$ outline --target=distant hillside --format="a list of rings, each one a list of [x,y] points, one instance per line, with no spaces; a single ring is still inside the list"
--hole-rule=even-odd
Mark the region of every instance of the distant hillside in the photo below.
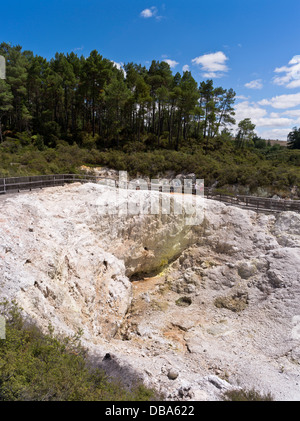
[[[287,147],[287,141],[273,140],[267,140],[267,142],[269,142],[271,146],[278,145],[285,147]]]

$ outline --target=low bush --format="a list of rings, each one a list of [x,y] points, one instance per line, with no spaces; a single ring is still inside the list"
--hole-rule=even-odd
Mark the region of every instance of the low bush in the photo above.
[[[223,396],[223,400],[228,401],[274,401],[274,400],[273,396],[269,393],[266,394],[262,394],[253,388],[249,390],[241,389],[237,389],[226,391]]]
[[[10,303],[6,302],[1,304],[1,314],[6,318],[6,339],[0,339],[0,401],[129,401],[157,400],[156,392],[139,383],[131,390],[122,385],[122,378],[118,381],[110,378],[100,369],[89,363],[87,352],[80,343],[81,332],[71,337],[56,336],[53,329],[50,325],[48,334],[44,334],[35,324],[27,322],[23,317],[19,308],[14,302]]]

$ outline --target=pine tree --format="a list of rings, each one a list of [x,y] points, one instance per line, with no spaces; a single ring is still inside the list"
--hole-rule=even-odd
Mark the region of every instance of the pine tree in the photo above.
[[[122,111],[126,103],[130,97],[130,92],[125,83],[121,78],[116,78],[106,87],[106,96],[105,101],[108,108],[109,118],[110,125],[112,133],[115,138],[117,142],[117,146],[119,146],[119,135],[122,129]]]
[[[216,115],[216,120],[215,129],[212,135],[213,138],[218,134],[221,126],[228,126],[228,124],[235,124],[235,120],[234,117],[235,113],[233,105],[234,105],[235,97],[236,93],[231,89],[227,90],[220,87],[215,90],[215,95],[217,104],[216,105],[217,112]]]
[[[289,133],[287,139],[287,147],[290,149],[300,149],[300,128],[294,127],[292,132]]]
[[[242,120],[241,120],[238,125],[239,130],[237,136],[238,145],[243,148],[244,148],[245,145],[249,145],[255,135],[254,131],[256,126],[251,122],[250,118],[246,118]]]
[[[153,147],[162,147],[162,139],[168,139],[169,147],[177,150],[192,137],[205,143],[204,148],[207,153],[209,143],[225,128],[234,123],[234,105],[235,94],[232,89],[214,88],[212,80],[202,81],[199,87],[190,72],[178,73],[174,75],[168,63],[153,60],[149,70],[144,66],[133,63],[124,64],[125,73],[116,67],[113,62],[104,58],[95,50],[90,53],[89,57],[79,57],[73,52],[69,54],[56,53],[54,58],[49,61],[28,51],[22,51],[21,47],[4,43],[0,45],[0,55],[4,56],[7,62],[7,80],[1,86],[1,122],[15,132],[27,131],[34,135],[38,134],[43,135],[46,147],[55,147],[60,137],[70,143],[76,142],[81,146],[83,137],[90,134],[94,137],[98,134],[97,145],[106,140],[115,141],[118,146],[121,139],[145,141]]]

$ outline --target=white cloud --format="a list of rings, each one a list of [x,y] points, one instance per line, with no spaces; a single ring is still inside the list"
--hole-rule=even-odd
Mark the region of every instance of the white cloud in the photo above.
[[[124,75],[125,79],[127,75],[127,74],[123,67],[124,65],[124,63],[120,62],[118,62],[112,61],[115,67],[119,70],[123,71]]]
[[[219,74],[216,72],[206,72],[208,73],[204,73],[201,75],[205,78],[211,79],[216,78],[222,77],[223,75],[224,74]]]
[[[190,69],[189,65],[184,65],[182,69],[183,72],[190,71]]]
[[[263,88],[263,84],[261,79],[257,79],[245,84],[245,88],[246,87],[250,89],[261,89]]]
[[[300,78],[299,80],[295,80],[291,82],[287,85],[287,88],[292,88],[290,89],[295,88],[299,88],[300,86]]]
[[[203,77],[212,78],[222,77],[225,72],[228,72],[228,67],[226,64],[228,57],[221,51],[218,52],[204,55],[195,58],[192,61],[193,64],[201,66],[202,70],[204,72]]]
[[[122,67],[123,67],[123,63],[120,63],[113,61],[114,66],[119,70],[123,70]]]
[[[257,103],[255,102],[245,101],[238,103],[235,107],[236,116],[235,117],[237,123],[234,130],[237,132],[237,124],[242,120],[249,117],[256,126],[255,131],[260,137],[267,139],[274,139],[287,140],[287,134],[291,132],[292,128],[300,124],[300,109],[296,110],[290,110],[282,112],[269,112],[262,106],[262,102],[268,102],[268,106],[270,101],[264,100]]]
[[[289,61],[288,66],[283,66],[275,69],[274,72],[280,74],[282,74],[282,76],[278,76],[273,79],[274,84],[281,86],[284,86],[291,89],[294,88],[299,88],[300,86],[300,55],[296,55]]]
[[[163,61],[167,63],[167,65],[168,63],[171,69],[172,69],[176,67],[179,63],[174,60],[168,59],[164,59]]]
[[[235,99],[236,98],[238,100],[247,100],[250,98],[243,95],[236,95]]]
[[[153,6],[154,7],[144,9],[140,14],[141,17],[146,18],[151,18],[156,16],[157,14],[157,8]]]
[[[264,99],[258,102],[258,104],[264,106],[269,105],[277,109],[284,109],[293,108],[300,105],[300,93],[296,93],[298,94],[291,94],[276,96],[270,99]]]
[[[261,118],[256,120],[256,126],[259,127],[287,127],[291,126],[294,122],[295,121],[289,118],[276,118],[268,117],[266,118]]]
[[[271,112],[270,115],[271,118],[277,118],[281,117],[282,113],[279,113]]]
[[[262,130],[258,131],[259,136],[263,138],[264,139],[278,140],[282,140],[286,141],[287,139],[287,135],[291,132],[291,128],[285,128],[281,129]]]
[[[258,127],[285,127],[293,125],[295,121],[291,118],[287,117],[282,117],[281,113],[272,113],[268,114],[267,110],[259,106],[255,103],[251,103],[247,100],[236,105],[235,110],[236,114],[235,117],[237,122],[238,122],[246,118],[250,118],[253,123]]]
[[[300,62],[300,55],[298,55],[294,56],[290,61],[289,64],[292,65],[299,64]]]
[[[282,113],[284,115],[288,115],[294,117],[300,117],[300,110],[289,110]]]
[[[259,119],[263,118],[267,115],[267,111],[264,109],[258,106],[254,103],[250,103],[249,101],[244,101],[236,105],[235,110],[236,113],[235,118],[237,122],[238,122],[246,118],[250,118],[253,123],[256,124],[255,122]]]
[[[75,48],[74,47],[73,52],[82,51],[84,48],[84,46],[82,46],[80,47]]]
[[[264,99],[259,101],[258,100],[258,104],[263,106],[270,105],[271,105],[271,104],[270,100],[266,99]]]

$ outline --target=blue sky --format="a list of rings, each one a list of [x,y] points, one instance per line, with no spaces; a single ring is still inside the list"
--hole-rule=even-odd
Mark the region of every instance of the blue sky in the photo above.
[[[88,56],[91,50],[96,49],[105,57],[117,63],[135,62],[148,66],[152,59],[168,61],[174,72],[189,69],[198,82],[212,77],[215,85],[234,89],[237,95],[236,108],[237,121],[249,116],[255,124],[257,133],[266,138],[286,140],[286,136],[294,126],[300,126],[300,0],[184,0],[132,0],[128,2],[123,0],[12,0],[1,5],[0,40],[17,44],[49,59],[57,52],[74,52]]]

